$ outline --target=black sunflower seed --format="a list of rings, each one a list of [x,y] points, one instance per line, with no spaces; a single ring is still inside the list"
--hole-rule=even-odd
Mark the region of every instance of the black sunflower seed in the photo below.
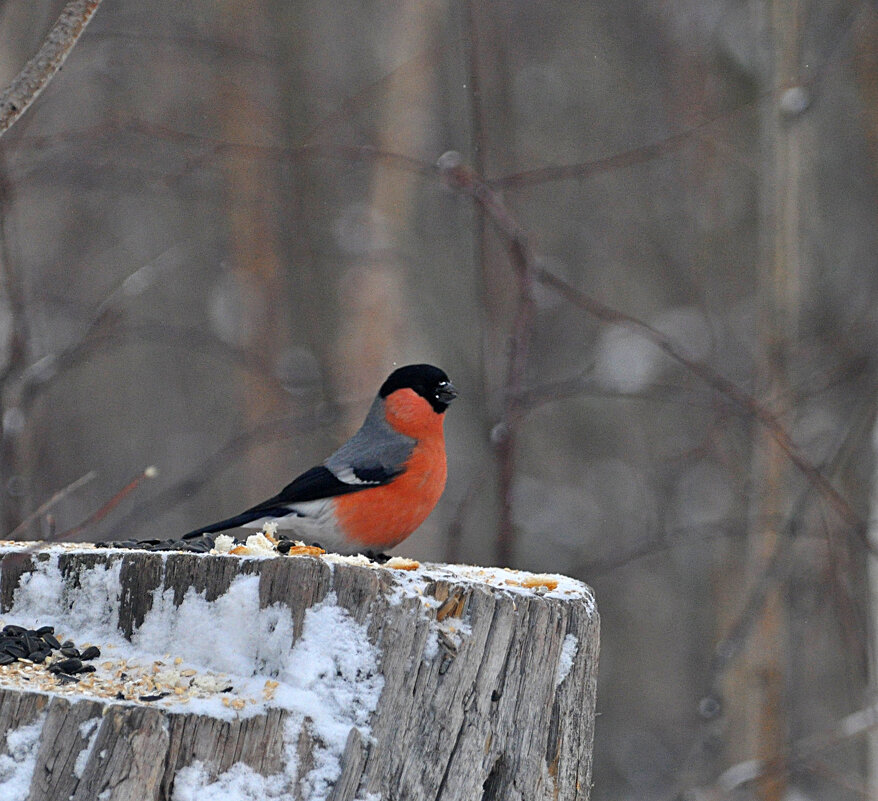
[[[16,658],[27,657],[28,651],[26,647],[19,642],[11,642],[3,645],[2,651]]]
[[[80,653],[78,648],[72,647],[63,647],[59,650],[63,656],[67,657],[80,658]]]
[[[91,645],[84,649],[79,656],[82,661],[86,661],[94,659],[101,655],[101,651],[97,646]]]
[[[172,541],[163,541],[157,543],[153,545],[147,546],[148,550],[155,552],[160,552],[178,550],[178,546]]]
[[[55,638],[53,634],[45,634],[41,636],[43,640],[52,650],[57,650],[61,648],[60,642]]]
[[[139,696],[139,700],[146,702],[159,700],[167,696],[171,693],[165,692],[149,695],[143,695]]]
[[[15,657],[4,652],[0,652],[0,665],[4,665],[11,664],[18,660]]]
[[[54,626],[48,625],[47,626],[43,626],[37,629],[35,634],[42,637],[46,635],[54,635]]]
[[[10,624],[3,627],[2,631],[3,635],[8,636],[18,636],[23,634],[27,632],[26,628],[19,626]]]
[[[73,674],[79,672],[83,666],[81,660],[74,658],[69,658],[59,661],[53,662],[49,669],[53,673],[55,672],[69,674]]]
[[[70,648],[75,647],[75,643],[71,640],[65,640],[65,641],[61,643],[61,648]]]
[[[28,658],[34,662],[40,664],[44,662],[46,658],[50,655],[51,651],[46,650],[43,650],[30,654]]]
[[[181,541],[180,547],[184,550],[199,553],[207,553],[214,547],[215,543],[211,538],[204,537],[188,541]]]

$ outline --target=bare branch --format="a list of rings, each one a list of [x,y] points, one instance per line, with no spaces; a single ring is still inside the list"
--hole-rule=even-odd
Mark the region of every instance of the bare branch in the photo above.
[[[852,713],[837,721],[822,732],[805,737],[793,743],[786,754],[778,754],[766,760],[748,760],[735,764],[724,771],[711,786],[689,790],[684,796],[695,801],[709,801],[726,797],[730,793],[761,778],[788,772],[792,768],[806,766],[820,754],[849,740],[867,733],[878,726],[878,708],[871,706]]]
[[[791,462],[820,493],[843,522],[848,525],[867,546],[865,523],[847,501],[814,463],[801,453],[787,430],[766,405],[708,365],[687,356],[662,332],[633,316],[610,307],[582,292],[548,270],[541,268],[536,271],[536,280],[555,291],[574,305],[603,321],[619,325],[648,340],[671,358],[723,395],[745,414],[751,416],[767,429],[773,439]]]
[[[190,499],[211,480],[233,465],[234,461],[254,447],[262,444],[274,442],[325,427],[329,424],[329,418],[321,418],[316,414],[304,414],[294,418],[287,417],[263,421],[252,428],[233,437],[193,469],[170,486],[136,505],[114,525],[122,533],[121,538],[127,538],[145,521],[153,521],[181,503]]]
[[[154,478],[157,474],[157,469],[152,466],[146,468],[83,522],[59,534],[54,533],[54,523],[52,527],[52,533],[45,540],[49,542],[57,542],[71,539],[81,533],[89,527],[101,521],[128,495],[140,486],[144,480]],[[22,564],[28,557],[46,543],[42,541],[34,541],[23,549],[10,554],[11,564]],[[81,483],[87,476],[79,480]]]
[[[86,474],[55,493],[46,501],[21,521],[6,537],[6,539],[13,540],[21,533],[35,520],[43,515],[65,497],[91,481],[98,476],[96,472],[92,470]]]
[[[499,231],[509,242],[510,260],[515,270],[524,296],[530,295],[532,281],[536,281],[553,290],[572,304],[602,321],[620,326],[649,341],[672,359],[724,396],[745,415],[753,417],[767,430],[782,452],[817,490],[839,517],[867,547],[872,547],[867,539],[865,522],[817,466],[798,449],[786,428],[767,406],[706,363],[689,357],[664,333],[634,316],[610,307],[576,288],[547,269],[534,265],[526,233],[511,213],[498,193],[470,168],[457,162],[440,160],[439,171],[450,187],[470,196],[483,208]],[[521,393],[524,361],[511,358],[510,363],[509,391]],[[528,319],[520,312],[529,305],[523,302],[516,324]],[[517,330],[514,337],[523,333]]]
[[[71,0],[65,7],[37,54],[28,61],[10,85],[0,95],[0,136],[16,122],[36,99],[61,67],[99,6],[102,0]]]
[[[151,466],[146,468],[120,490],[96,511],[83,522],[53,537],[52,541],[61,541],[71,539],[80,534],[91,526],[101,521],[128,495],[136,489],[146,479],[153,478],[158,474],[155,467]]]
[[[452,152],[440,157],[439,168],[443,176],[452,187],[471,196],[477,205],[506,238],[510,262],[517,282],[518,298],[510,335],[502,418],[491,432],[498,460],[500,507],[496,546],[497,562],[502,565],[511,564],[515,534],[512,513],[517,435],[524,411],[521,400],[525,387],[530,343],[536,312],[534,290],[537,274],[532,251],[526,232],[511,213],[498,193],[492,190],[476,172],[460,162],[458,154]]]

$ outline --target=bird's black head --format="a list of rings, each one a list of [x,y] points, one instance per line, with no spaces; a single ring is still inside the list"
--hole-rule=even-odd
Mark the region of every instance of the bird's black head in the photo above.
[[[401,367],[397,369],[388,377],[379,390],[379,397],[385,398],[393,392],[402,389],[410,389],[426,399],[435,411],[440,414],[445,411],[450,403],[458,394],[445,372],[438,368],[427,364],[418,364]]]

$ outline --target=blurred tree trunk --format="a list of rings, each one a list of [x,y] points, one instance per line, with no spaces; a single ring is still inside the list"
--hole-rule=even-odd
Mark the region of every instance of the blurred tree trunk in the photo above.
[[[873,464],[872,487],[870,507],[868,539],[872,549],[868,557],[869,606],[870,634],[869,660],[870,674],[870,699],[872,704],[878,704],[878,657],[876,645],[878,641],[878,555],[878,480],[878,419],[876,419],[872,435]],[[867,783],[870,799],[878,799],[878,729],[871,727],[867,740]]]
[[[493,440],[497,488],[497,526],[493,559],[500,565],[512,565],[515,560],[515,535],[512,511],[512,488],[515,477],[518,437],[514,400],[509,397],[509,365],[514,321],[521,298],[510,261],[508,245],[501,240],[493,226],[487,223],[483,210],[476,203],[473,232],[474,256],[481,278],[481,366],[489,425],[495,426]],[[513,173],[520,168],[515,137],[516,123],[511,96],[510,78],[515,71],[507,23],[491,4],[468,0],[463,5],[463,35],[468,59],[472,164],[477,173],[487,179]]]
[[[357,249],[353,263],[341,279],[337,347],[336,381],[343,394],[352,394],[354,398],[371,396],[387,369],[413,346],[420,345],[418,332],[405,330],[407,289],[404,285],[405,270],[399,255],[405,244],[399,241],[399,233],[417,227],[415,193],[421,179],[413,173],[388,169],[376,161],[370,189],[366,217],[361,221],[365,237]],[[379,151],[422,157],[434,125],[433,114],[437,85],[434,63],[429,59],[426,68],[422,66],[425,54],[432,50],[437,30],[437,21],[445,11],[445,0],[430,0],[426,3],[407,2],[402,4],[386,34],[383,61],[393,69],[384,80],[383,106],[374,144]],[[362,422],[362,404],[345,405],[342,436],[350,435]],[[425,345],[429,347],[428,333]]]
[[[21,276],[14,270],[5,228],[6,211],[10,206],[7,195],[12,190],[5,178],[4,166],[0,165],[0,257],[0,499],[0,537],[12,530],[24,517],[26,498],[23,492],[22,476],[30,474],[25,460],[32,449],[22,447],[25,423],[17,386],[19,377],[27,365],[28,351],[28,338],[27,318]]]
[[[866,138],[871,152],[874,173],[878,164],[878,71],[875,67],[874,55],[878,46],[878,15],[873,9],[865,8],[863,22],[857,29],[855,44],[857,58],[854,62],[858,84],[863,100]],[[878,704],[878,626],[878,535],[878,421],[876,421],[872,437],[873,464],[872,469],[872,488],[869,519],[869,540],[873,552],[868,557],[868,578],[870,595],[869,608],[870,634],[869,655],[871,703]],[[867,782],[870,799],[878,798],[878,730],[871,728],[867,742]]]
[[[235,289],[230,295],[236,308],[224,313],[240,315],[231,327],[238,332],[238,346],[259,356],[266,365],[277,366],[288,345],[289,337],[285,277],[279,254],[273,211],[279,205],[274,166],[233,150],[225,161],[225,205],[231,273]],[[273,105],[274,77],[260,60],[231,58],[226,72],[219,78],[218,111],[223,140],[237,144],[274,143],[274,118],[264,112]],[[221,11],[222,36],[230,46],[230,52],[257,52],[269,33],[265,29],[272,15],[247,0],[224,0]],[[249,452],[246,474],[250,488],[247,494],[256,497],[268,487],[275,486],[288,469],[287,446],[283,442],[264,446]],[[242,430],[249,430],[267,419],[283,413],[274,394],[264,391],[258,382],[245,383],[242,399]]]
[[[787,363],[797,337],[801,279],[806,275],[800,223],[803,173],[802,157],[809,118],[795,119],[783,111],[791,110],[789,93],[800,74],[801,16],[798,0],[773,0],[767,7],[771,64],[766,83],[775,92],[765,101],[761,119],[760,253],[758,283],[760,359],[758,382],[765,401],[779,419],[789,425],[792,415]],[[785,694],[788,624],[782,585],[771,589],[738,665],[729,673],[727,691],[730,727],[728,737],[733,759],[778,760],[785,751],[787,729]],[[764,427],[756,427],[752,471],[753,499],[749,517],[744,574],[748,592],[755,579],[765,571],[779,544],[779,533],[792,506],[789,461]],[[786,792],[787,780],[781,765],[756,783],[757,796],[764,801],[781,801]]]
[[[0,328],[0,360],[0,536],[10,531],[21,521],[32,502],[30,481],[33,449],[26,444],[30,437],[29,421],[24,419],[18,391],[18,379],[37,349],[33,347],[28,326],[26,299],[25,276],[16,269],[7,226],[13,204],[11,194],[14,186],[7,180],[5,158],[0,168],[0,324],[4,316],[8,321],[8,332],[4,338]],[[36,4],[5,4],[0,7],[0,25],[20,33],[11,41],[6,41],[0,51],[0,89],[6,88],[38,47],[58,10]]]

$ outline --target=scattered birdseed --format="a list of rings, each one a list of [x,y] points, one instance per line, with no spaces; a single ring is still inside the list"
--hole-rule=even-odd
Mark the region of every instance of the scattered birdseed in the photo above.
[[[406,570],[416,570],[420,567],[420,563],[415,560],[397,556],[391,558],[385,562],[384,566],[389,569]]]
[[[215,537],[204,535],[191,539],[170,539],[164,540],[154,539],[110,541],[95,543],[95,547],[104,548],[138,549],[156,552],[161,551],[179,551],[193,553],[229,554],[241,556],[270,556],[278,554],[293,556],[318,556],[327,552],[316,544],[311,545],[277,534],[277,524],[266,523],[261,532],[248,536],[245,541],[226,534],[219,534]]]
[[[559,582],[557,578],[545,575],[531,575],[519,580],[508,579],[505,583],[509,585],[532,589],[544,588],[549,591],[555,590],[558,586]]]
[[[233,685],[227,676],[210,672],[202,673],[184,666],[182,657],[167,655],[162,659],[136,664],[125,659],[105,659],[97,666],[91,662],[101,656],[102,647],[88,644],[79,649],[69,638],[59,642],[51,626],[30,629],[10,624],[0,629],[0,686],[25,686],[29,689],[67,694],[74,691],[108,699],[137,703],[153,703],[169,699],[166,703],[186,703],[195,698],[205,699],[223,693],[232,693]],[[229,708],[239,711],[255,700],[226,695],[223,700]],[[112,650],[112,645],[104,647]]]
[[[61,643],[54,635],[54,628],[50,626],[43,626],[36,629],[28,629],[21,626],[9,624],[0,629],[0,666],[12,665],[17,662],[30,666],[43,664],[51,674],[64,674],[68,676],[95,669],[83,665],[83,661],[88,661],[100,655],[100,649],[90,645],[82,654],[70,639]],[[55,650],[60,654],[54,655]]]

